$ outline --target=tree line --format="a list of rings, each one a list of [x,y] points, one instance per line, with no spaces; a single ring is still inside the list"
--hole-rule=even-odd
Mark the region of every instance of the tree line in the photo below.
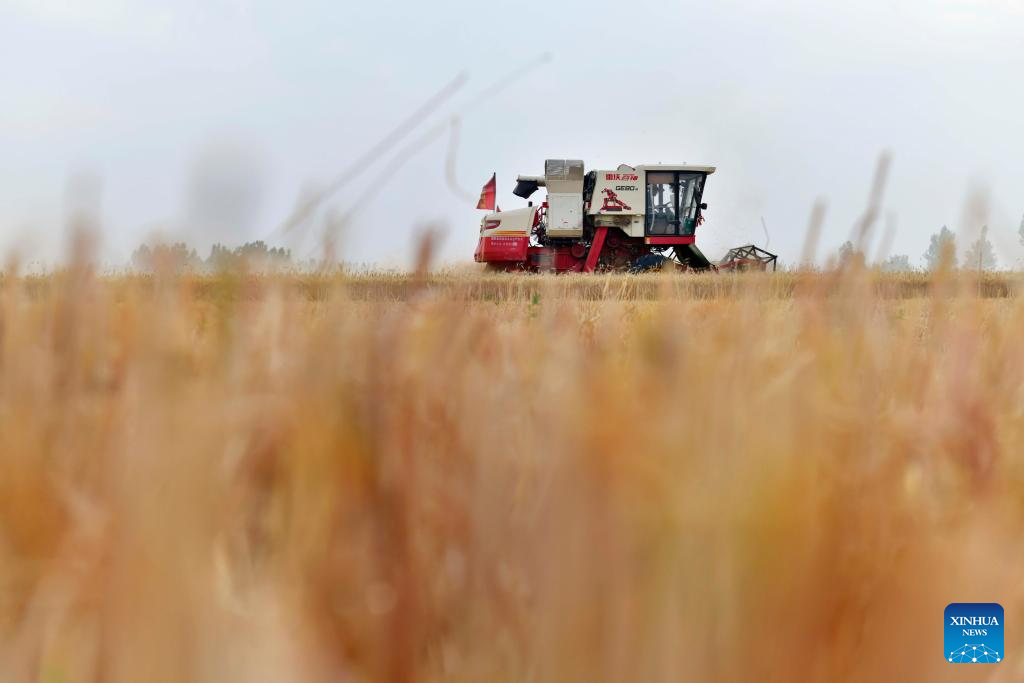
[[[166,244],[160,243],[151,245],[143,244],[133,251],[131,258],[131,267],[141,272],[150,273],[159,271],[182,272],[214,272],[243,269],[260,271],[289,269],[298,266],[293,262],[291,250],[278,247],[270,247],[262,240],[246,243],[233,249],[219,243],[214,244],[206,258],[200,257],[195,249],[182,242]]]
[[[960,256],[955,234],[945,225],[940,230],[931,236],[928,247],[922,255],[925,270],[936,270],[942,263],[944,258],[950,258],[949,266],[953,268],[961,268],[969,270],[994,270],[999,264],[993,245],[988,236],[988,226],[983,226],[977,238],[968,244],[967,249]],[[877,265],[881,270],[892,272],[904,272],[916,270],[908,254],[893,254]],[[847,241],[840,247],[838,255],[840,265],[848,264],[856,260],[864,263],[865,255],[857,250],[851,241]],[[1024,247],[1024,217],[1017,232],[1020,243]]]

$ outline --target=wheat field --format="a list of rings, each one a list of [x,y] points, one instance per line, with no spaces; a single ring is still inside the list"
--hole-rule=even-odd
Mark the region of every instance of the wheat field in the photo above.
[[[1024,506],[1024,312],[1015,275],[883,275],[855,267],[843,272],[724,275],[487,276],[476,274],[101,276],[83,261],[50,276],[7,275],[0,282],[0,680],[52,682],[313,681],[389,682],[538,681],[1012,681],[1024,676],[1020,634]],[[942,657],[941,612],[950,602],[999,602],[1007,609],[1007,661],[991,667],[952,667]]]

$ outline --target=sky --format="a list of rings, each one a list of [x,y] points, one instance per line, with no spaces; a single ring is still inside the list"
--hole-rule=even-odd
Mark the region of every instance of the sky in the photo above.
[[[985,222],[1003,266],[1024,260],[1018,234],[1024,211],[1024,0],[899,0],[826,3],[819,0],[560,2],[528,7],[521,2],[294,0],[289,3],[239,0],[0,0],[0,250],[44,261],[61,255],[71,215],[90,215],[102,230],[102,259],[111,264],[126,262],[135,246],[147,239],[185,239],[204,255],[211,244],[263,239],[307,257],[322,254],[323,233],[331,229],[339,256],[351,262],[398,267],[408,265],[417,235],[429,228],[442,230],[441,257],[447,262],[471,261],[481,215],[473,206],[482,184],[496,172],[502,209],[525,204],[511,194],[516,174],[542,174],[544,158],[580,158],[589,169],[658,162],[716,165],[704,196],[710,207],[697,242],[712,259],[737,245],[755,242],[792,264],[801,258],[811,209],[820,200],[827,208],[816,257],[823,259],[851,235],[863,214],[880,154],[892,156],[880,223],[894,230],[886,253],[904,253],[918,264],[932,234],[945,224],[967,239]],[[458,86],[395,145],[380,144],[451,83]],[[308,222],[286,227],[299,200],[337,185]],[[871,259],[883,253],[881,226],[866,247]]]

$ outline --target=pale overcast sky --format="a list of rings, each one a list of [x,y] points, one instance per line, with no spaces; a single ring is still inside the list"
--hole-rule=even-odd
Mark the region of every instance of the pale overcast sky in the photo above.
[[[68,207],[91,205],[103,219],[106,260],[116,262],[153,231],[184,235],[204,253],[215,239],[233,243],[275,235],[304,189],[326,185],[463,70],[470,76],[461,90],[424,123],[442,122],[512,71],[549,52],[550,60],[464,114],[455,168],[456,183],[472,195],[496,171],[502,208],[523,205],[511,192],[516,173],[541,173],[545,157],[583,158],[589,168],[656,162],[717,164],[705,197],[711,207],[697,241],[712,258],[736,244],[765,241],[760,219],[768,224],[771,248],[789,262],[798,260],[811,207],[820,196],[829,208],[820,251],[838,248],[863,210],[877,157],[887,148],[894,159],[884,207],[898,227],[892,250],[919,261],[931,234],[944,224],[960,230],[970,187],[987,192],[991,229],[1003,264],[1024,256],[1016,235],[1024,210],[1024,0],[752,1],[515,2],[294,0],[288,3],[254,1],[0,0],[0,248],[19,247],[40,258],[60,248]],[[386,187],[366,197],[392,157],[355,174],[329,205],[338,215],[359,206],[344,236],[342,255],[353,261],[404,264],[417,228],[432,222],[448,229],[442,256],[448,261],[471,260],[481,215],[445,181],[448,139],[441,135],[392,173]],[[236,222],[232,235],[213,226]]]

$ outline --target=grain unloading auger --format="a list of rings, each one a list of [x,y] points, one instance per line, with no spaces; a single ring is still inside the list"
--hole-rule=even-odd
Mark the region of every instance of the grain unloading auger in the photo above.
[[[695,229],[704,222],[702,213],[708,206],[701,201],[707,177],[717,170],[711,166],[663,165],[619,166],[615,171],[593,170],[585,173],[583,161],[548,159],[543,176],[518,176],[514,195],[528,200],[541,186],[547,189],[547,199],[538,205],[530,201],[526,208],[488,213],[482,218],[475,260],[497,270],[516,271],[593,272],[597,270],[646,270],[670,264],[695,271],[716,268],[695,245]],[[480,208],[494,208],[494,178],[484,189]]]

